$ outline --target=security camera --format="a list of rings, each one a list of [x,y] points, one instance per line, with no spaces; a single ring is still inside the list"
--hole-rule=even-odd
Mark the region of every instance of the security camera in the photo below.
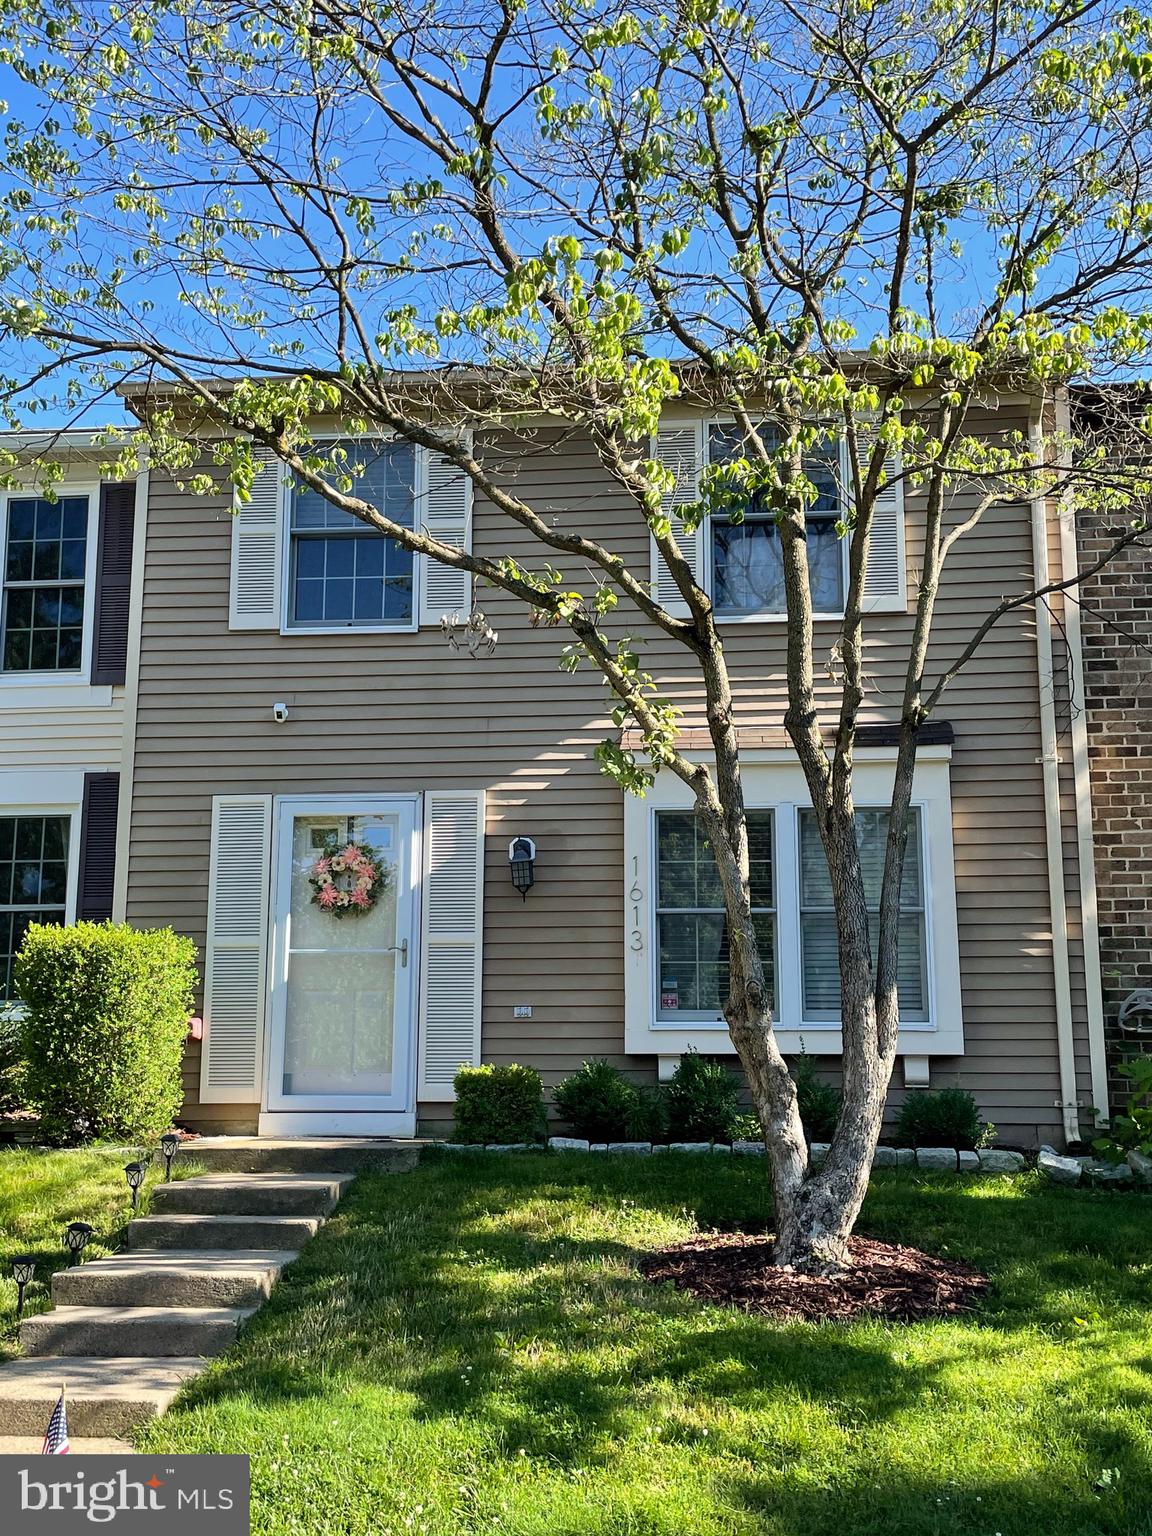
[[[273,717],[277,723],[282,723],[287,721],[289,717],[289,709],[287,704],[282,701],[277,701],[272,705]]]

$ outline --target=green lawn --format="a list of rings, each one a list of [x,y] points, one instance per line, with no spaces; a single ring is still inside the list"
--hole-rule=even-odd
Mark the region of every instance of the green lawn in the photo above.
[[[48,1308],[50,1272],[70,1262],[62,1240],[64,1226],[74,1220],[85,1220],[97,1228],[85,1251],[86,1259],[107,1254],[119,1245],[124,1227],[131,1214],[130,1197],[122,1167],[131,1157],[123,1147],[43,1152],[12,1149],[0,1149],[0,1360],[15,1353],[15,1315],[17,1289],[12,1277],[12,1260],[19,1255],[36,1258],[36,1277],[26,1296],[26,1314]],[[154,1169],[142,1193],[141,1212],[147,1209],[147,1191],[157,1176]],[[177,1161],[175,1172],[186,1176],[190,1169]]]
[[[704,1227],[764,1220],[763,1166],[750,1161],[669,1156],[658,1160],[439,1155],[408,1176],[363,1177],[230,1354],[190,1388],[183,1405],[148,1432],[149,1449],[250,1451],[256,1536],[464,1536],[997,1536],[1148,1536],[1152,1531],[1152,1346],[1147,1308],[1152,1271],[1152,1201],[1140,1196],[1054,1190],[1030,1175],[1014,1180],[937,1179],[896,1174],[878,1177],[861,1223],[866,1232],[964,1256],[993,1274],[993,1298],[977,1320],[926,1325],[779,1326],[646,1285],[635,1273],[636,1254]]]

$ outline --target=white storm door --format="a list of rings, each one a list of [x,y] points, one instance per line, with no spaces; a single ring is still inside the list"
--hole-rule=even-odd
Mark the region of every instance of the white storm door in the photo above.
[[[418,962],[414,919],[418,868],[415,845],[417,797],[285,798],[278,800],[275,869],[276,910],[266,1108],[271,1111],[407,1111],[414,1107],[414,1053]],[[386,869],[386,883],[370,910],[337,916],[319,907],[311,878],[317,859],[352,842],[370,847]]]

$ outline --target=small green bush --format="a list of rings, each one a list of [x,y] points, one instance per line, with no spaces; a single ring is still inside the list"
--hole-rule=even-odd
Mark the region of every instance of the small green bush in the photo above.
[[[739,1081],[726,1067],[690,1051],[681,1057],[672,1078],[665,1087],[663,1095],[667,1113],[668,1136],[673,1141],[730,1141],[738,1118]]]
[[[456,1098],[454,1117],[457,1138],[464,1143],[522,1143],[541,1139],[545,1128],[542,1080],[535,1069],[517,1064],[462,1066],[454,1079]]]
[[[970,1092],[957,1087],[949,1087],[937,1091],[917,1090],[909,1092],[898,1113],[894,1131],[894,1140],[898,1146],[936,1146],[964,1150],[972,1150],[989,1142],[994,1135],[995,1128],[983,1122],[976,1102]]]
[[[758,1117],[754,1111],[743,1111],[736,1116],[732,1126],[732,1140],[764,1142],[764,1134]]]
[[[792,1072],[796,1087],[798,1106],[806,1137],[809,1142],[830,1142],[841,1113],[842,1097],[839,1090],[820,1076],[813,1058],[803,1052],[795,1061]]]
[[[81,922],[69,927],[33,924],[29,929],[15,965],[16,992],[25,1006],[21,1030],[28,1107],[40,1117],[40,1136],[48,1142],[73,1143],[99,1139],[146,1140],[167,1129],[182,1103],[181,1061],[196,979],[194,943],[169,929],[141,930],[108,923]]]
[[[661,1088],[639,1086],[634,1089],[634,1097],[626,1112],[624,1128],[625,1138],[632,1141],[663,1142],[667,1136],[667,1107],[666,1098]]]
[[[636,1107],[637,1089],[617,1068],[604,1059],[585,1061],[580,1069],[557,1086],[553,1098],[554,1109],[573,1129],[575,1135],[594,1141],[618,1140],[626,1135],[629,1112]]]
[[[1118,1068],[1119,1073],[1128,1079],[1134,1087],[1125,1107],[1125,1112],[1114,1117],[1108,1135],[1093,1141],[1093,1148],[1106,1160],[1115,1164],[1122,1163],[1130,1151],[1138,1152],[1146,1156],[1152,1154],[1152,1055],[1142,1055],[1130,1059]]]

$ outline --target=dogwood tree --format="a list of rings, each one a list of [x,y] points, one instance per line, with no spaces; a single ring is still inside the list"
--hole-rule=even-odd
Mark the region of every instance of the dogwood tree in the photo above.
[[[897,1047],[900,893],[919,734],[948,685],[1001,617],[1081,578],[1076,571],[973,616],[971,643],[944,665],[932,662],[933,625],[948,556],[997,501],[1070,496],[1116,514],[1116,549],[1143,534],[1140,413],[1125,396],[1125,431],[1105,448],[1050,428],[989,438],[973,430],[972,410],[1007,390],[1050,401],[1072,379],[1110,380],[1144,364],[1152,328],[1152,24],[1143,8],[1090,0],[784,0],[747,8],[706,0],[261,0],[3,0],[4,66],[9,77],[0,253],[8,419],[81,410],[126,381],[148,396],[145,424],[128,445],[199,490],[229,475],[245,496],[266,450],[322,497],[401,544],[509,593],[555,631],[562,664],[599,670],[627,734],[602,743],[600,763],[626,790],[642,795],[658,770],[687,784],[722,884],[731,962],[725,1017],[766,1136],[781,1262],[822,1271],[841,1266],[865,1190]],[[787,610],[787,728],[815,810],[834,897],[842,1015],[844,1109],[823,1167],[810,1168],[793,1082],[779,1048],[750,899],[748,831],[731,678],[712,603],[683,547],[703,517],[741,518],[751,505],[775,519]],[[853,799],[854,742],[865,695],[865,590],[876,507],[898,477],[922,521],[878,914],[870,918]],[[346,460],[311,443],[317,416],[337,417],[352,435],[394,434],[452,460],[521,550],[531,534],[538,558],[467,552],[359,497]],[[572,515],[544,515],[485,445],[541,421],[583,436],[624,498],[633,527],[649,529],[669,577],[667,591]],[[831,656],[814,641],[810,519],[832,476],[847,559],[843,614]],[[651,449],[663,413],[684,407],[719,412],[735,424],[726,453],[697,483]],[[645,663],[645,634],[678,646],[706,697],[709,761],[683,750],[678,713]],[[815,677],[832,666],[835,705],[822,704]]]

